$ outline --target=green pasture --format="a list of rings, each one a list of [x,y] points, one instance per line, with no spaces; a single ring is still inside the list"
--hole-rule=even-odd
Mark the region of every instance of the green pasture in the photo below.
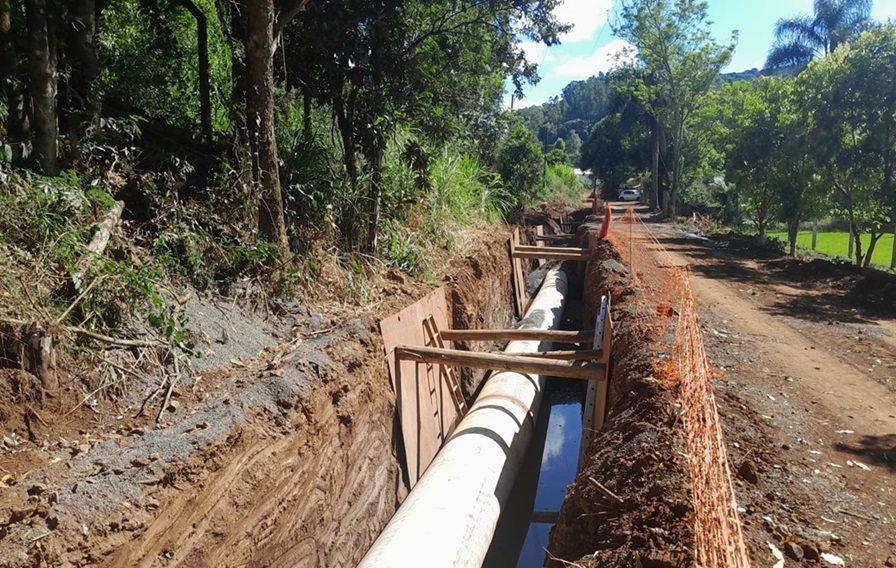
[[[847,257],[849,237],[848,232],[817,232],[815,251],[830,256]],[[890,267],[894,245],[894,233],[884,234],[878,242],[872,256],[872,263],[886,267]],[[799,231],[797,238],[797,247],[804,250],[812,250],[812,231]],[[770,231],[767,236],[778,239],[785,243],[787,242],[787,231]],[[870,239],[870,235],[864,235],[862,239],[863,249],[867,249]],[[854,262],[854,257],[849,259]]]

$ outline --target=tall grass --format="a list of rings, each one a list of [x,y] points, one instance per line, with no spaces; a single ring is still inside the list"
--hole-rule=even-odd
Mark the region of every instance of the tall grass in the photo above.
[[[389,185],[386,194],[390,201],[388,207],[394,213],[386,218],[391,220],[384,225],[381,252],[386,263],[405,271],[422,275],[428,273],[427,252],[435,248],[454,248],[458,231],[471,227],[481,227],[503,221],[513,202],[513,197],[503,187],[497,175],[487,171],[474,157],[447,146],[437,150],[430,160],[426,179],[422,180],[406,166],[394,162],[388,163],[386,180]]]
[[[547,166],[544,187],[538,192],[534,198],[524,205],[528,207],[535,207],[541,202],[559,202],[571,206],[580,207],[582,197],[585,187],[575,174],[573,168],[566,164],[556,164]]]

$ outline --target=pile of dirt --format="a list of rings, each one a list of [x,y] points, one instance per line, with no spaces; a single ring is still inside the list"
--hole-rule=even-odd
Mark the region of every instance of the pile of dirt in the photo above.
[[[637,290],[631,290],[625,269],[609,242],[601,241],[598,248],[600,261],[590,263],[585,283],[586,314],[594,314],[602,294],[609,294],[612,301],[614,340],[608,420],[602,429],[593,435],[582,467],[562,506],[559,520],[551,534],[547,567],[562,567],[571,562],[584,567],[608,566],[629,567],[640,564],[643,568],[693,566],[694,534],[688,519],[692,514],[688,468],[685,456],[685,441],[680,421],[675,392],[653,377],[653,353],[647,338],[636,322],[642,310]],[[593,225],[586,233],[598,228]]]

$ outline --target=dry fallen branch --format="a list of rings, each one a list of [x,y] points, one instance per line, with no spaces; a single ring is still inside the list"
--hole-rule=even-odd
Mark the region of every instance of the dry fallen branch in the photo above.
[[[601,494],[612,501],[621,506],[624,506],[625,504],[624,500],[619,496],[614,493],[592,477],[589,476],[588,478],[590,482],[592,482]]]

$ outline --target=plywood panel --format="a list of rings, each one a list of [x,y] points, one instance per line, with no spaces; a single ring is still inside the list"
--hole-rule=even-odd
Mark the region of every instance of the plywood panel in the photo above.
[[[402,360],[397,366],[393,348],[398,345],[425,346],[434,347],[426,334],[423,321],[431,315],[439,329],[447,329],[449,322],[446,297],[444,288],[439,288],[424,298],[394,315],[381,321],[380,326],[386,352],[390,376],[396,396],[396,404],[401,424],[402,436],[405,446],[409,479],[412,487],[429,465],[444,441],[456,425],[458,414],[451,397],[450,387],[441,379],[438,365]],[[450,341],[444,347],[451,347]]]

